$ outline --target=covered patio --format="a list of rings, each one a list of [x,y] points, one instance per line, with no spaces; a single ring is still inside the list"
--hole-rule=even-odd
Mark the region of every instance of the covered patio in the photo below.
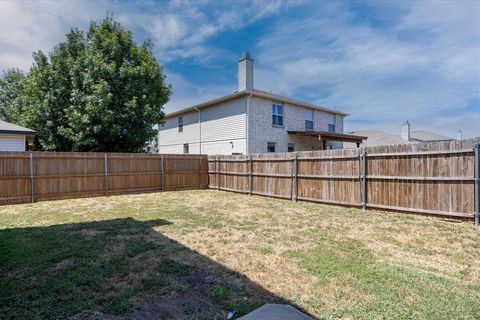
[[[326,149],[326,145],[328,141],[336,141],[345,142],[356,143],[357,147],[359,147],[363,140],[367,139],[368,137],[349,134],[332,132],[324,131],[288,131],[287,130],[288,134],[299,136],[317,137],[323,144],[323,149]]]

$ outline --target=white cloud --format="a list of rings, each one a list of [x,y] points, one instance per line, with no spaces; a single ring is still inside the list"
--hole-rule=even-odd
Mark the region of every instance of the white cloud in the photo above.
[[[351,113],[346,125],[359,130],[358,125],[380,128],[386,123],[400,123],[407,119],[426,124],[430,119],[455,110],[466,115],[469,110],[467,106],[472,101],[480,101],[479,89],[480,81],[480,17],[477,3],[460,3],[441,5],[437,2],[410,2],[401,4],[405,13],[398,23],[380,28],[355,19],[342,4],[325,3],[325,10],[328,14],[317,15],[303,20],[278,23],[273,32],[259,41],[256,74],[256,82],[261,88],[289,95],[306,95],[315,102]],[[468,121],[455,123],[460,127],[471,125],[465,131],[479,130]],[[448,129],[438,125],[440,132]]]
[[[308,2],[309,6],[319,6],[299,17],[281,16],[290,8],[302,3],[290,1],[267,1],[238,2],[180,1],[166,3],[149,2],[43,1],[0,1],[0,70],[15,67],[27,70],[32,62],[32,52],[39,49],[48,52],[61,40],[72,26],[85,30],[92,19],[103,18],[110,12],[130,29],[138,42],[149,36],[153,41],[155,53],[160,62],[168,67],[168,62],[183,59],[212,68],[217,67],[219,58],[230,54],[220,45],[213,46],[208,40],[226,31],[235,31],[267,17],[280,16],[257,43],[255,61],[255,82],[257,87],[283,94],[294,96],[352,113],[345,126],[353,129],[378,128],[396,132],[399,124],[408,118],[413,123],[451,135],[462,126],[466,135],[476,135],[478,112],[471,104],[480,102],[480,2],[414,1],[416,2],[370,3],[378,16],[391,15],[396,16],[380,27],[356,16],[345,2]],[[168,82],[173,84],[174,93],[167,107],[169,111],[223,95],[234,90],[233,85],[204,84],[196,86],[179,74],[166,70]],[[453,118],[446,115],[455,114]]]
[[[187,31],[187,27],[183,21],[178,17],[174,15],[168,15],[161,19],[156,19],[152,22],[152,26],[151,31],[155,37],[155,43],[156,45],[166,49],[173,47],[177,44],[178,39],[182,38],[186,35]]]
[[[167,61],[177,58],[185,59],[192,58],[203,64],[215,59],[222,50],[204,44],[208,39],[223,32],[237,30],[266,17],[277,14],[288,5],[292,5],[285,1],[277,0],[252,1],[247,5],[243,2],[214,2],[179,1],[171,2],[172,14],[167,15],[161,14],[150,17],[147,15],[144,20],[143,29],[154,41],[157,47],[155,51]]]
[[[0,70],[17,67],[27,71],[32,63],[32,51],[41,50],[47,52],[53,49],[53,46],[63,39],[71,27],[75,26],[81,28],[86,28],[90,20],[106,16],[107,11],[104,7],[102,3],[93,2],[59,1],[26,1],[22,2],[18,1],[0,1]]]
[[[247,5],[241,2],[176,1],[168,3],[145,2],[141,3],[90,1],[0,1],[0,70],[15,67],[27,70],[32,62],[31,53],[37,50],[49,51],[62,39],[72,26],[85,30],[91,20],[102,18],[113,12],[115,18],[125,24],[132,30],[135,36],[147,37],[153,40],[155,53],[161,57],[163,64],[176,58],[194,58],[203,63],[215,58],[215,54],[222,51],[215,48],[209,48],[205,43],[209,38],[225,31],[236,30],[265,17],[276,14],[288,3],[284,1],[255,1]],[[205,57],[207,51],[211,52]]]
[[[429,122],[419,124],[427,130],[430,130],[436,132],[444,132],[449,136],[454,138],[457,136],[457,132],[460,128],[462,131],[463,137],[471,138],[476,137],[480,137],[480,131],[478,127],[480,122],[480,112],[474,113],[467,113],[460,115],[456,116],[442,117],[435,117]]]
[[[164,70],[167,77],[167,82],[171,83],[173,88],[173,93],[170,100],[164,108],[167,113],[181,109],[226,95],[226,94],[233,93],[236,88],[231,85],[214,84],[197,86],[186,80],[184,77],[169,70]]]

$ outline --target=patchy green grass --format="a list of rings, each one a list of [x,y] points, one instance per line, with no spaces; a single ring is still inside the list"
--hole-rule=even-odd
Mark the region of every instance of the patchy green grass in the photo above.
[[[397,319],[478,319],[480,311],[480,229],[469,223],[450,222],[435,218],[334,207],[213,191],[186,191],[59,201],[0,207],[0,314],[6,318],[64,318],[76,315],[82,320],[94,312],[133,318],[145,318],[153,314],[156,318],[201,319],[224,319],[229,309],[235,309],[238,315],[244,314],[267,302],[291,303],[316,317],[355,319],[389,318]]]

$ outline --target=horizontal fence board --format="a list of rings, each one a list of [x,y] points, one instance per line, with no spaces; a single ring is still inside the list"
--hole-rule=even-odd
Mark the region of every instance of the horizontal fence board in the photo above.
[[[473,214],[464,214],[456,212],[435,210],[416,208],[409,208],[394,206],[383,205],[373,204],[367,204],[367,208],[368,207],[376,209],[381,209],[399,211],[403,211],[415,213],[423,213],[428,214],[445,216],[462,217],[470,218],[473,217]]]
[[[315,202],[327,204],[341,205],[348,206],[353,206],[358,207],[362,205],[360,203],[350,202],[341,201],[327,200],[322,200],[315,198],[301,197],[299,197],[296,199],[311,202]]]
[[[289,196],[280,195],[276,194],[268,193],[253,191],[252,190],[252,194],[257,195],[269,197],[279,198],[286,199],[291,199],[291,197]]]
[[[367,179],[374,180],[393,180],[414,181],[474,181],[474,177],[440,177],[416,176],[377,176],[367,175]]]
[[[311,179],[321,179],[325,180],[332,179],[341,179],[348,180],[359,179],[359,176],[343,176],[325,175],[312,175],[302,174],[298,174],[297,176],[300,180],[300,178]]]
[[[471,149],[466,149],[468,150],[450,150],[436,151],[414,152],[406,152],[384,153],[374,153],[368,154],[368,157],[412,157],[429,155],[432,156],[438,156],[456,154],[465,154],[465,153],[469,154],[475,152]]]

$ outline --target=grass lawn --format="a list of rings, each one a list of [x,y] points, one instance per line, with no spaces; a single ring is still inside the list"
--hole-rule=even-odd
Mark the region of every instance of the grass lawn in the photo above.
[[[290,303],[318,318],[375,319],[480,319],[480,228],[470,223],[449,222],[436,218],[361,210],[274,199],[206,190],[79,199],[0,207],[0,318],[62,318],[74,316],[78,319],[87,319],[95,312],[100,312],[107,318],[115,316],[138,318],[224,319],[227,311],[232,307],[241,315],[267,302]]]

